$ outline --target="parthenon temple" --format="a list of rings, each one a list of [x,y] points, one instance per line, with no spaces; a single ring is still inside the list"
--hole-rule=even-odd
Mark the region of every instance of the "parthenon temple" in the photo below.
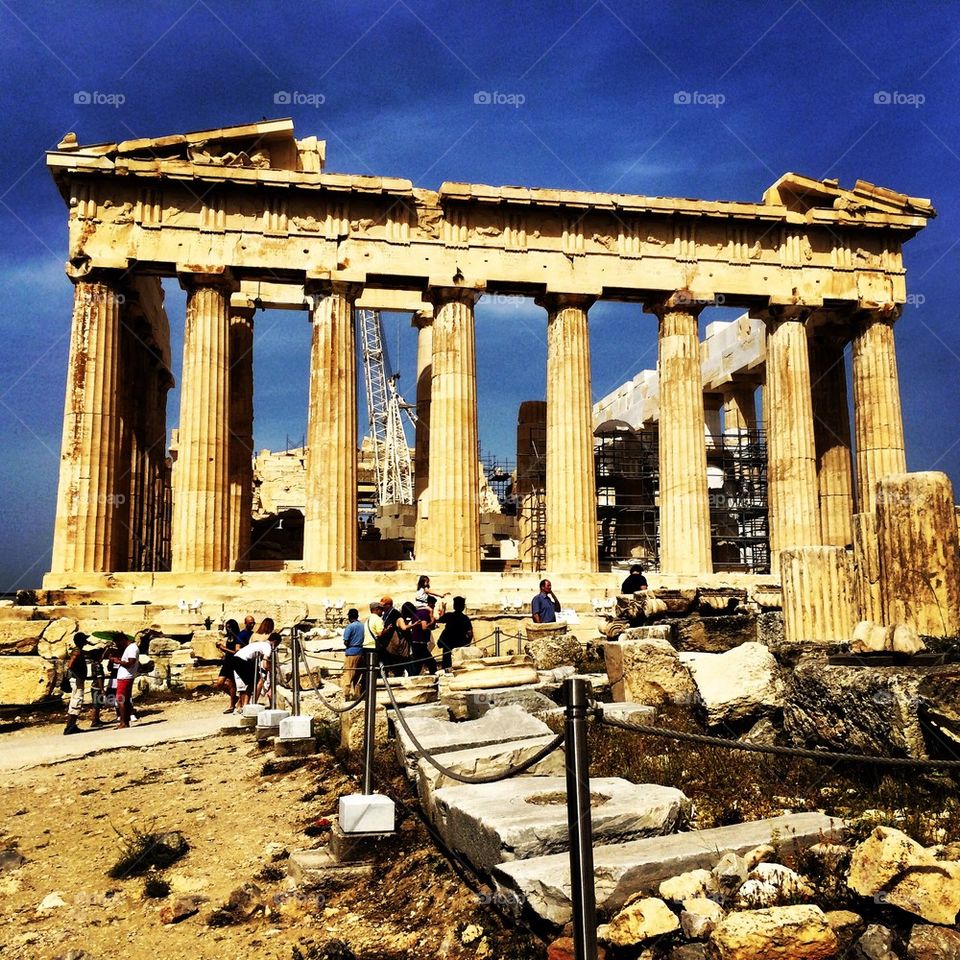
[[[852,188],[788,173],[766,189],[760,202],[714,201],[448,182],[431,191],[403,179],[326,172],[323,141],[295,138],[292,120],[282,119],[180,135],[83,146],[70,133],[46,159],[69,212],[68,275],[74,286],[74,307],[50,589],[143,572],[174,576],[243,572],[250,547],[253,432],[253,324],[257,307],[305,311],[312,326],[302,561],[286,564],[301,577],[358,570],[356,308],[411,311],[418,331],[416,477],[416,563],[425,570],[470,573],[481,569],[478,426],[474,306],[481,294],[525,295],[544,308],[546,324],[545,571],[584,574],[598,573],[603,558],[594,436],[603,424],[653,425],[657,439],[657,549],[662,573],[687,578],[711,574],[717,561],[712,547],[708,451],[720,410],[726,428],[765,429],[770,564],[788,547],[851,544],[855,514],[872,512],[879,478],[907,470],[893,329],[907,296],[902,246],[936,214],[930,203],[858,180]],[[594,406],[588,331],[591,307],[602,299],[636,304],[636,324],[657,322],[659,365]],[[176,460],[167,461],[166,396],[174,381],[161,279],[176,278],[187,293]],[[742,310],[740,319],[698,335],[698,315],[715,304]],[[853,389],[851,425],[845,352],[848,345]]]

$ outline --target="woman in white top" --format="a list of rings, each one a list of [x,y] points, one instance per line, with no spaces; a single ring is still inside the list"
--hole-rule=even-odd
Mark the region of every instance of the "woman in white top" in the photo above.
[[[418,580],[417,589],[415,596],[415,606],[419,608],[428,608],[428,598],[432,596],[439,600],[443,595],[431,591],[430,586],[430,578],[426,575],[421,575]]]
[[[237,710],[241,711],[246,704],[250,702],[250,691],[256,688],[257,680],[255,663],[257,655],[262,658],[262,663],[268,663],[281,639],[279,633],[274,632],[274,621],[270,618],[265,618],[248,644],[232,655],[230,662],[238,682],[236,686],[239,694]]]

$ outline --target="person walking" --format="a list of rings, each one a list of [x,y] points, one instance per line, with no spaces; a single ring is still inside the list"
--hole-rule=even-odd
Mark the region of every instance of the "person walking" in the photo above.
[[[69,686],[70,698],[67,711],[67,722],[62,734],[67,735],[81,732],[78,723],[84,703],[84,689],[87,676],[87,663],[84,653],[84,648],[88,642],[88,635],[78,631],[73,638],[74,648],[65,668],[65,681]]]
[[[350,608],[347,613],[348,622],[343,631],[343,639],[345,651],[345,657],[340,680],[340,686],[345,698],[354,698],[358,696],[357,690],[358,668],[362,666],[364,659],[364,637],[365,627],[359,620],[359,611],[355,608]]]
[[[542,579],[539,585],[540,591],[533,599],[531,603],[531,612],[534,623],[552,623],[557,621],[557,613],[561,608],[560,602],[552,591],[552,585],[549,579]]]
[[[438,645],[442,651],[442,668],[449,671],[452,667],[452,650],[461,647],[469,646],[473,641],[474,637],[471,620],[465,613],[465,598],[461,596],[454,596],[453,601],[453,609],[443,614],[437,622],[444,625],[444,629],[438,640]]]

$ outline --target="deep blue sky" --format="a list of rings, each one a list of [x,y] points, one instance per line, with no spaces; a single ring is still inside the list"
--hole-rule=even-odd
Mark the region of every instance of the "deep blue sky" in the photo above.
[[[3,91],[0,144],[0,279],[4,348],[0,353],[0,590],[37,584],[50,561],[72,289],[64,274],[66,210],[44,166],[44,154],[70,129],[85,143],[180,132],[292,114],[299,137],[315,134],[327,140],[328,170],[401,176],[435,189],[444,179],[758,201],[764,189],[787,170],[852,183],[859,178],[934,201],[940,217],[905,249],[911,304],[896,327],[910,469],[943,469],[960,482],[960,430],[958,426],[960,206],[960,3],[708,2],[637,4],[625,0],[455,3],[378,0],[332,3],[171,0],[147,4],[0,0]],[[544,314],[530,302],[519,301],[478,305],[478,365],[481,441],[485,450],[512,458],[517,403],[544,395]],[[300,440],[305,425],[308,335],[303,315],[273,313],[259,317],[256,345],[256,444],[275,449]],[[604,303],[591,311],[595,399],[655,361],[655,322],[636,308]],[[405,322],[393,317],[386,330],[405,393],[412,395],[415,343]],[[172,286],[167,292],[178,368],[183,296]],[[124,97],[121,106],[75,104],[79,90]],[[678,91],[723,96],[721,106],[675,104]],[[320,105],[277,106],[278,90],[311,95]],[[505,93],[521,106],[474,103],[477,91]],[[896,92],[911,103],[876,104],[878,91]],[[176,425],[177,394],[173,394],[168,421]]]

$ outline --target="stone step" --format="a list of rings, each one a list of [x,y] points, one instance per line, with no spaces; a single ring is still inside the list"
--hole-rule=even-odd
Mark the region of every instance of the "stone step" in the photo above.
[[[516,704],[491,709],[481,718],[473,721],[455,722],[428,718],[410,718],[407,724],[424,749],[439,756],[466,748],[513,741],[535,736],[547,735],[552,733],[545,723],[533,717]],[[404,729],[398,725],[396,742],[398,758],[412,780],[416,775],[417,759],[414,744]]]
[[[471,776],[482,776],[499,774],[509,768],[527,760],[554,740],[551,734],[498,744],[490,744],[444,754],[436,760],[456,773]],[[418,761],[417,776],[417,787],[422,806],[431,822],[434,815],[433,793],[438,789],[459,786],[459,782],[439,771],[422,758]],[[527,772],[528,776],[564,776],[564,752],[561,745]]]
[[[844,822],[817,811],[776,817],[742,824],[594,847],[595,887],[598,912],[608,914],[620,908],[632,894],[655,890],[661,881],[694,869],[711,869],[725,852],[732,851],[742,855],[758,846],[776,841],[781,849],[788,852],[803,849],[820,841],[838,836]],[[493,878],[498,891],[527,905],[536,915],[560,927],[571,920],[569,856],[565,853],[503,863],[493,869]],[[600,781],[591,780],[592,789]]]
[[[563,775],[551,777],[519,777],[497,783],[440,788],[433,795],[436,825],[446,844],[463,855],[480,871],[488,872],[499,863],[536,857],[569,849],[566,779]],[[590,781],[593,834],[596,841],[612,843],[671,832],[689,802],[682,792],[674,788],[650,784],[637,785],[621,778],[595,778]]]

